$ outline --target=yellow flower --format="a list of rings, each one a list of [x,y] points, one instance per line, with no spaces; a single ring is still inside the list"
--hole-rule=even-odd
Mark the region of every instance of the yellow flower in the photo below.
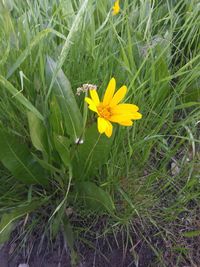
[[[111,122],[117,123],[124,126],[132,126],[133,122],[132,120],[137,120],[142,118],[142,115],[137,111],[139,110],[138,106],[131,104],[119,104],[125,96],[128,88],[124,85],[115,93],[116,82],[114,78],[112,78],[109,83],[103,98],[102,103],[100,100],[96,90],[90,90],[90,98],[86,97],[85,100],[89,105],[89,109],[97,113],[98,115],[97,123],[98,127],[98,131],[101,133],[105,133],[107,137],[111,137],[113,129]]]
[[[117,0],[114,2],[112,14],[115,15],[117,15],[120,11],[119,0]]]

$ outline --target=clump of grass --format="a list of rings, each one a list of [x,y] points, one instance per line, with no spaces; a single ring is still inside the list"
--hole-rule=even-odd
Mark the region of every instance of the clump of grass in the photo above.
[[[115,16],[111,15],[112,1],[33,1],[11,1],[0,1],[0,74],[0,120],[1,146],[6,145],[0,154],[2,164],[1,169],[0,202],[1,224],[0,231],[5,239],[16,226],[17,220],[31,214],[27,224],[27,236],[38,228],[36,222],[46,221],[44,232],[54,238],[60,229],[65,229],[66,236],[71,236],[73,227],[76,234],[90,229],[88,222],[79,227],[76,221],[81,225],[86,217],[100,218],[106,214],[107,220],[105,231],[127,232],[133,245],[135,241],[130,238],[133,231],[150,246],[161,262],[167,261],[163,251],[170,242],[170,253],[177,255],[177,263],[173,256],[173,264],[181,264],[190,259],[190,250],[183,234],[177,235],[177,231],[198,231],[195,218],[199,203],[199,141],[200,93],[199,88],[200,26],[198,1],[156,1],[152,4],[147,1],[125,1],[120,4],[120,12]],[[82,136],[82,118],[87,127],[94,123],[94,117],[89,113],[84,105],[84,95],[76,96],[76,89],[82,85],[88,83],[97,85],[99,94],[103,95],[106,85],[112,76],[117,77],[118,85],[126,84],[128,88],[127,103],[137,103],[144,117],[130,128],[116,128],[115,137],[110,141],[105,138],[95,147],[98,135],[95,127],[85,132],[85,145],[74,144],[73,140]],[[24,176],[16,164],[13,169],[10,153],[7,149],[9,145],[15,147],[14,152],[23,157],[23,165],[29,167]],[[162,242],[163,250],[151,242],[154,235]],[[183,224],[184,218],[189,218],[193,229]],[[68,244],[74,253],[72,238],[67,238]],[[73,98],[71,106],[67,101],[69,97]],[[76,159],[71,166],[70,159]]]

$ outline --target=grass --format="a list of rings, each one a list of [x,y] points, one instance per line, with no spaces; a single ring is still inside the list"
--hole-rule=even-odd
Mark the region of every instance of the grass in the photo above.
[[[135,245],[135,239],[144,240],[156,255],[155,262],[148,266],[168,265],[182,266],[186,263],[194,264],[195,260],[192,250],[188,244],[188,238],[195,245],[197,232],[190,231],[199,230],[197,219],[199,204],[199,162],[200,156],[199,152],[200,84],[199,74],[200,68],[200,29],[199,4],[197,0],[189,1],[184,0],[170,1],[122,1],[119,15],[112,16],[110,12],[113,1],[69,0],[18,1],[14,0],[5,1],[0,0],[0,126],[2,131],[12,139],[20,140],[19,150],[24,151],[22,147],[26,144],[29,151],[36,156],[41,168],[49,171],[46,178],[51,181],[47,187],[39,185],[27,185],[16,179],[15,175],[11,176],[5,154],[1,156],[0,211],[2,218],[1,225],[8,226],[12,221],[12,229],[29,214],[22,237],[25,241],[37,228],[37,223],[48,222],[41,231],[50,238],[55,237],[61,225],[73,227],[74,235],[82,240],[83,233],[92,233],[90,219],[85,221],[85,217],[98,221],[103,214],[90,209],[74,191],[76,184],[73,171],[71,177],[67,159],[63,159],[67,148],[66,139],[62,139],[65,150],[59,153],[52,152],[52,131],[67,138],[66,103],[53,101],[54,83],[66,78],[59,77],[61,68],[69,80],[82,115],[87,116],[87,122],[92,123],[94,118],[91,112],[86,113],[83,94],[77,97],[75,89],[86,83],[96,84],[101,96],[111,76],[117,77],[117,87],[125,83],[128,87],[127,102],[137,104],[143,116],[142,120],[134,123],[133,127],[127,128],[115,126],[115,136],[107,158],[103,159],[100,167],[94,165],[101,160],[101,153],[90,159],[89,171],[85,179],[93,182],[110,195],[116,208],[114,212],[110,209],[102,211],[107,217],[107,224],[100,231],[104,238],[111,232],[113,236],[121,232]],[[54,60],[54,70],[47,75],[47,56]],[[32,112],[34,129],[28,124],[27,111]],[[72,209],[72,213],[65,223],[62,218],[66,210]],[[100,197],[98,201],[110,206],[109,199],[105,195],[103,201]],[[75,131],[80,132],[81,125],[71,123]],[[78,112],[73,112],[73,123],[78,118]],[[191,237],[184,237],[184,232],[191,232]],[[77,169],[81,169],[83,162],[79,161]],[[72,241],[68,238],[69,247],[73,247]],[[133,253],[136,262],[137,248]],[[163,246],[156,245],[156,238]],[[41,147],[41,141],[45,134],[45,140]],[[60,120],[66,129],[61,128]],[[98,167],[95,173],[90,170]],[[82,151],[83,155],[87,155],[87,151]],[[164,252],[167,247],[168,257]],[[10,235],[4,231],[3,236]],[[128,242],[124,237],[124,245]],[[86,237],[83,242],[89,242]]]

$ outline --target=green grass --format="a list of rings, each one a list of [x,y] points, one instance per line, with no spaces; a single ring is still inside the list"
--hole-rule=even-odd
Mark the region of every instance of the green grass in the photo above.
[[[48,186],[24,184],[11,175],[5,167],[6,163],[2,160],[0,182],[0,214],[5,221],[5,214],[11,214],[7,221],[11,222],[11,218],[25,218],[25,214],[31,212],[24,238],[37,229],[37,222],[47,222],[45,233],[52,238],[57,232],[59,226],[71,224],[76,235],[90,230],[90,222],[85,223],[83,229],[74,225],[73,217],[63,222],[62,215],[69,206],[77,214],[81,225],[85,216],[92,216],[96,221],[102,214],[92,210],[74,193],[76,170],[72,174],[66,159],[63,160],[58,143],[56,148],[60,153],[53,152],[52,133],[56,131],[60,135],[68,136],[66,106],[65,102],[53,102],[54,83],[57,79],[61,68],[69,80],[82,115],[86,116],[89,123],[95,121],[92,112],[85,113],[84,95],[76,96],[76,89],[86,83],[96,84],[99,92],[102,96],[109,80],[113,75],[117,80],[117,88],[126,83],[128,89],[127,102],[137,104],[143,116],[142,120],[135,122],[133,127],[128,128],[115,126],[115,136],[107,158],[102,158],[102,165],[93,173],[96,162],[101,162],[101,151],[96,158],[89,158],[90,165],[85,181],[94,182],[111,197],[116,208],[113,212],[109,201],[104,195],[103,206],[106,202],[110,208],[102,212],[107,215],[106,228],[101,232],[125,232],[131,240],[129,233],[135,232],[139,239],[145,240],[157,255],[157,259],[153,266],[169,264],[162,249],[155,245],[151,239],[158,238],[165,245],[170,243],[168,250],[178,258],[170,263],[174,266],[180,266],[190,259],[190,250],[181,231],[199,230],[196,221],[196,210],[198,210],[200,193],[199,178],[200,165],[199,142],[200,94],[200,6],[197,0],[157,1],[122,1],[120,14],[113,17],[110,13],[113,1],[46,0],[24,1],[11,0],[7,1],[0,0],[0,136],[2,131],[12,139],[20,140],[21,154],[25,143],[30,152],[40,159],[40,168],[49,170],[45,177],[50,180]],[[46,73],[48,56],[54,60],[55,67],[49,77]],[[77,134],[81,131],[78,114],[75,111],[72,115]],[[27,111],[32,112],[34,124],[31,137],[27,115]],[[82,167],[84,159],[76,162],[77,169]],[[172,171],[172,163],[175,163],[176,171]],[[65,149],[69,144],[63,139]],[[82,155],[87,155],[87,151],[81,151]],[[12,224],[14,230],[17,221]],[[187,247],[187,253],[181,253]],[[75,154],[78,147],[73,147]],[[38,141],[45,140],[41,145]],[[190,222],[188,227],[185,221]]]

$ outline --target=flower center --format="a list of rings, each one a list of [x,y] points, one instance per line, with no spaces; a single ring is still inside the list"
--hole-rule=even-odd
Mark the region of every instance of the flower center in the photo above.
[[[109,108],[109,106],[105,106],[102,104],[100,104],[97,108],[98,112],[100,116],[101,117],[107,119],[108,121],[111,116],[110,106]]]

